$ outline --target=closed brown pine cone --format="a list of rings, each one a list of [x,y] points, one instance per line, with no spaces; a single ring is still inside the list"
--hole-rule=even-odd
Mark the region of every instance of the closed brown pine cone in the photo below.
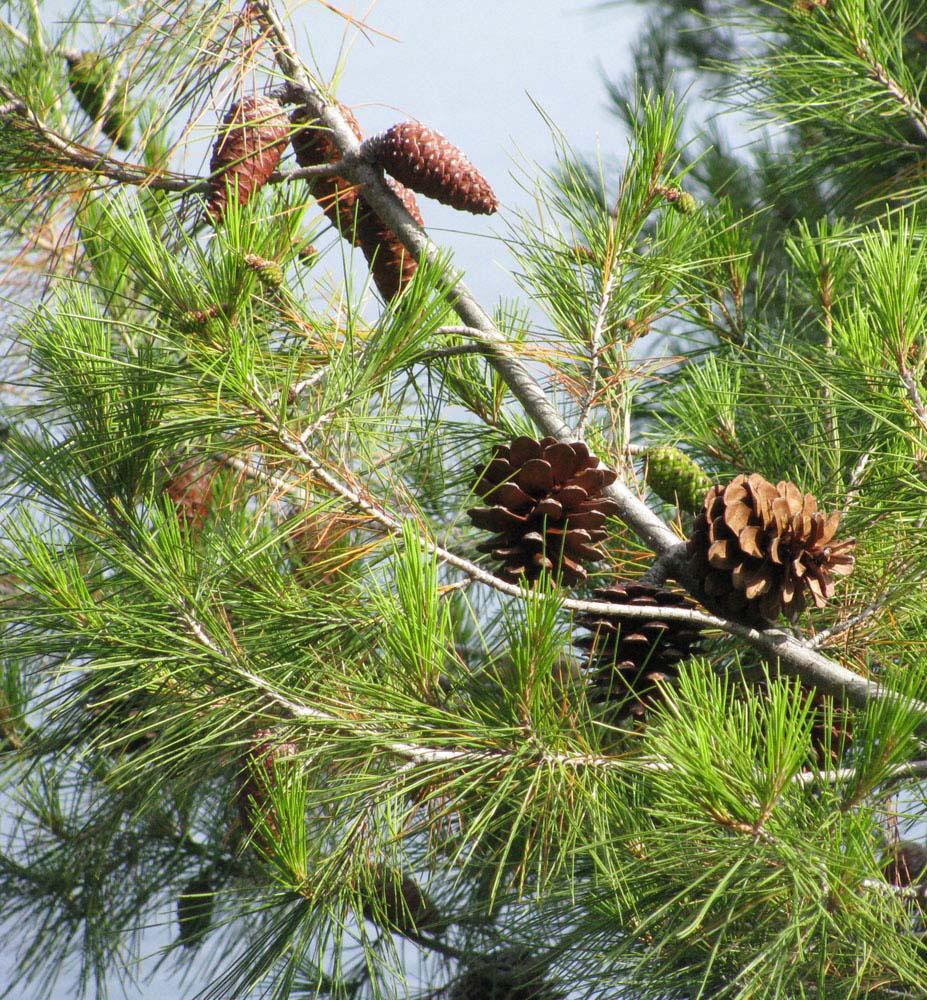
[[[607,706],[617,716],[628,714],[642,719],[650,705],[662,698],[659,683],[670,683],[677,678],[676,665],[697,652],[702,630],[701,626],[680,621],[625,617],[620,614],[591,612],[578,615],[577,622],[592,633],[575,640],[575,645],[589,651],[584,667],[589,674],[590,702]],[[658,608],[663,607],[682,608],[693,607],[684,595],[641,582],[615,582],[610,587],[594,590],[595,598],[602,602]]]
[[[477,527],[498,533],[494,538],[477,547],[503,564],[499,574],[508,581],[537,580],[545,570],[568,585],[584,579],[587,574],[581,563],[601,559],[603,554],[594,546],[606,536],[604,525],[608,516],[617,513],[617,503],[601,495],[603,488],[614,482],[617,474],[601,465],[582,442],[564,443],[550,437],[537,441],[527,437],[518,437],[508,446],[498,446],[488,466],[479,469],[475,492],[491,505],[471,508],[467,514]]]
[[[356,188],[350,181],[338,176],[310,177],[309,186],[313,196],[332,224],[352,244],[356,243],[355,216],[358,197]],[[335,162],[341,159],[341,155],[329,132],[306,108],[300,107],[291,114],[291,122],[295,129],[292,135],[292,142],[297,162],[302,167],[312,167]],[[359,141],[362,137],[359,124],[351,111],[339,103],[338,108]]]
[[[212,481],[215,469],[211,462],[189,464],[177,472],[168,482],[165,489],[174,507],[181,526],[185,531],[195,534],[203,525],[210,512],[212,497]]]
[[[390,175],[414,191],[460,210],[478,214],[492,214],[498,209],[498,202],[490,185],[462,151],[440,134],[418,123],[407,122],[394,125],[385,132],[366,141],[362,147],[362,154],[379,165]]]
[[[212,221],[218,225],[224,216],[230,195],[237,185],[237,201],[243,206],[267,181],[276,168],[283,153],[290,130],[288,118],[275,99],[249,94],[231,106],[224,119],[215,144],[210,164],[210,189],[207,205],[207,212]]]
[[[738,476],[726,486],[713,486],[708,492],[688,542],[691,572],[701,583],[706,598],[733,615],[760,621],[774,621],[781,612],[793,620],[805,607],[808,594],[817,608],[823,607],[835,590],[834,576],[848,575],[854,567],[854,540],[834,541],[840,517],[836,511],[828,516],[818,510],[814,496],[802,493],[794,484],[782,481],[774,485],[757,474]]]
[[[417,268],[415,260],[364,198],[359,195],[355,186],[345,178],[334,176],[311,178],[310,188],[323,211],[344,238],[361,249],[371,268],[375,284],[385,299],[389,300],[401,291],[412,278]],[[298,128],[293,135],[293,144],[298,164],[305,167],[337,162],[342,157],[328,131],[304,109],[297,109],[291,120]],[[400,184],[387,182],[419,225],[424,223],[413,194]],[[362,138],[360,126],[350,110],[339,104],[340,111],[358,139]]]

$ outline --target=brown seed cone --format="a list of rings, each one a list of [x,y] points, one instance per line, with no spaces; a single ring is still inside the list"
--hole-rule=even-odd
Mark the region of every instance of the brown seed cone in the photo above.
[[[922,885],[927,877],[927,849],[922,845],[913,841],[899,841],[892,850],[888,862],[883,869],[883,875],[889,883],[902,888],[913,885]]]
[[[371,869],[371,886],[365,886],[376,898],[364,897],[363,914],[366,919],[386,926],[403,934],[422,932],[440,936],[447,929],[447,922],[433,901],[411,875],[395,871],[382,864]]]
[[[173,476],[167,484],[165,489],[174,506],[182,529],[194,534],[201,529],[210,511],[212,496],[212,481],[215,470],[212,463],[194,464],[188,465]]]
[[[590,676],[589,701],[607,706],[620,717],[628,713],[638,718],[645,716],[648,708],[663,697],[658,682],[672,682],[677,678],[676,667],[681,661],[698,652],[702,626],[683,622],[625,618],[620,615],[585,613],[577,617],[578,623],[592,632],[577,639],[575,645],[588,651],[584,667]],[[595,590],[595,598],[604,602],[652,607],[692,608],[692,604],[682,594],[639,582],[616,582],[609,587]]]
[[[812,747],[820,767],[832,766],[852,740],[852,722],[847,707],[836,701],[831,696],[815,691],[811,703],[812,716],[811,739]]]
[[[355,217],[358,198],[356,187],[350,181],[338,176],[310,178],[309,183],[311,192],[330,221],[350,243],[356,244]],[[290,121],[296,130],[292,133],[292,142],[297,162],[302,168],[337,162],[341,155],[329,132],[307,109],[300,107],[293,112]],[[339,109],[358,140],[363,139],[360,126],[351,111],[339,103]]]
[[[602,496],[602,489],[615,481],[617,474],[601,466],[581,441],[567,444],[548,436],[540,441],[520,436],[508,446],[498,446],[486,468],[478,467],[475,492],[491,505],[471,508],[467,514],[476,527],[498,533],[494,538],[476,547],[502,563],[501,576],[508,581],[537,580],[545,569],[568,586],[584,579],[587,574],[581,563],[600,559],[604,556],[595,545],[607,536],[604,527],[607,517],[617,513],[617,503]]]
[[[296,756],[300,750],[295,743],[281,740],[278,733],[271,729],[262,729],[255,732],[244,755],[236,779],[236,793],[235,800],[242,828],[249,836],[259,826],[258,817],[262,817],[266,828],[273,837],[278,834],[278,821],[271,811],[270,796],[277,783],[277,763]]]
[[[362,154],[379,165],[394,178],[414,191],[460,210],[478,214],[492,214],[498,209],[498,202],[490,185],[459,148],[455,146],[440,134],[417,123],[408,122],[395,125],[385,132],[366,141],[362,146]]]
[[[207,206],[207,213],[214,224],[219,224],[224,216],[230,195],[237,182],[237,201],[243,206],[266,182],[276,168],[285,148],[290,131],[289,120],[276,100],[258,95],[248,95],[232,105],[223,120],[210,162],[210,190]]]
[[[369,265],[376,285],[384,299],[388,301],[400,292],[412,279],[418,267],[414,258],[404,245],[382,221],[365,199],[361,198],[358,214],[357,241]],[[408,212],[420,226],[425,225],[413,193],[390,178],[386,178],[386,182],[400,199]]]
[[[367,202],[359,196],[353,184],[342,177],[320,177],[311,179],[310,185],[312,193],[331,222],[349,242],[361,248],[371,268],[374,280],[384,299],[389,300],[401,291],[412,278],[417,268],[415,260]],[[305,167],[336,162],[341,155],[326,129],[318,125],[305,109],[296,109],[291,118],[293,125],[299,126],[293,135],[293,144],[298,164]],[[414,195],[400,184],[387,180],[390,186],[419,225],[424,223]],[[348,108],[338,105],[345,119],[359,140],[363,137],[359,125]]]
[[[781,611],[792,620],[806,607],[806,591],[819,609],[835,592],[834,576],[848,575],[853,569],[855,540],[834,541],[841,514],[835,512],[828,516],[818,511],[816,499],[810,494],[803,495],[793,483],[780,482],[775,486],[757,474],[737,476],[730,484],[713,486],[708,492],[688,542],[691,572],[701,582],[706,599],[733,615],[774,622]]]

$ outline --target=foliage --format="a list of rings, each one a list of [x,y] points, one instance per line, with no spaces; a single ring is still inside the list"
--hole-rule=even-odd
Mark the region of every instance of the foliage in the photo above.
[[[90,3],[54,23],[37,5],[0,4],[0,228],[5,246],[9,388],[1,397],[4,500],[0,522],[0,745],[5,823],[0,868],[7,953],[17,956],[8,994],[50,996],[74,968],[82,994],[127,993],[136,973],[177,977],[194,996],[500,997],[770,998],[919,998],[927,993],[920,891],[890,884],[885,865],[899,836],[920,836],[925,812],[927,405],[927,236],[921,204],[927,131],[927,20],[917,0],[800,0],[789,6],[728,0],[654,0],[659,26],[640,47],[634,86],[611,85],[630,131],[626,160],[588,167],[551,124],[555,165],[531,183],[532,213],[509,218],[506,238],[525,300],[483,312],[465,287],[450,255],[425,242],[381,177],[345,145],[343,171],[420,263],[402,294],[385,303],[286,157],[271,182],[212,229],[202,223],[206,178],[182,170],[237,97],[266,91],[338,125],[333,82],[316,80],[297,59],[273,5],[145,0],[110,17]],[[673,445],[719,484],[750,471],[813,494],[857,542],[857,568],[826,607],[769,630],[682,607],[644,609],[656,620],[686,614],[709,630],[700,650],[634,721],[603,714],[587,693],[590,672],[574,644],[574,619],[613,578],[698,588],[683,560],[692,514],[648,491],[646,454]],[[493,576],[466,515],[494,446],[543,435],[579,440],[619,475],[603,559],[581,589],[516,586]],[[128,95],[136,126],[125,157],[68,90],[68,51],[98,51]],[[691,111],[717,99],[769,125],[742,155],[715,129],[693,129]]]

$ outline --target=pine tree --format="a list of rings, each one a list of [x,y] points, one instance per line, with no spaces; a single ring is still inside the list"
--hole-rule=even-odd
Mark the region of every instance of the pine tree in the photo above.
[[[362,150],[363,123],[297,48],[283,8],[257,0],[231,15],[226,3],[142,1],[111,19],[40,20],[38,4],[0,24],[0,208],[9,303],[0,460],[6,499],[0,524],[1,729],[6,838],[0,848],[5,954],[16,955],[11,994],[52,997],[66,968],[90,996],[136,973],[185,976],[186,995],[527,1000],[556,997],[917,999],[927,993],[923,947],[927,571],[927,247],[919,203],[927,188],[927,16],[915,0],[654,3],[663,27],[640,47],[635,88],[611,88],[630,128],[626,159],[592,168],[552,129],[556,164],[536,180],[531,214],[506,217],[525,304],[486,311],[427,228],[430,192],[450,202],[496,204],[488,177],[426,122],[415,154]],[[775,144],[760,137],[745,155],[693,123],[717,88],[734,106],[785,124]],[[93,60],[120,101],[117,135],[109,93],[76,99],[68,68],[96,26]],[[403,183],[426,175],[417,203],[383,173],[382,157]],[[180,169],[212,146],[212,172]],[[688,106],[673,87],[694,83]]]

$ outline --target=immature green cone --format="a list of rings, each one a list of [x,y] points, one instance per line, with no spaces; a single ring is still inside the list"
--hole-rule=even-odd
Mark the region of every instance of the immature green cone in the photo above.
[[[698,204],[694,196],[688,192],[682,191],[672,203],[674,210],[683,215],[689,215],[694,213],[698,209]]]
[[[207,875],[201,874],[192,879],[185,887],[177,902],[178,941],[184,948],[192,948],[197,946],[208,931],[211,925],[214,902],[214,893],[211,879]]]
[[[265,259],[253,253],[248,253],[244,258],[246,265],[255,272],[259,282],[267,289],[274,290],[281,288],[284,282],[284,273],[282,267],[275,261]]]
[[[681,510],[694,513],[701,509],[706,494],[713,484],[710,478],[695,461],[679,449],[672,446],[658,446],[647,450],[645,454],[647,461],[647,482],[651,489],[666,503],[678,505]]]
[[[67,55],[69,86],[79,105],[90,118],[101,123],[102,132],[117,144],[120,149],[127,150],[131,147],[133,131],[132,117],[127,112],[127,86],[125,82],[115,82],[113,66],[97,52],[84,52],[78,57]]]

